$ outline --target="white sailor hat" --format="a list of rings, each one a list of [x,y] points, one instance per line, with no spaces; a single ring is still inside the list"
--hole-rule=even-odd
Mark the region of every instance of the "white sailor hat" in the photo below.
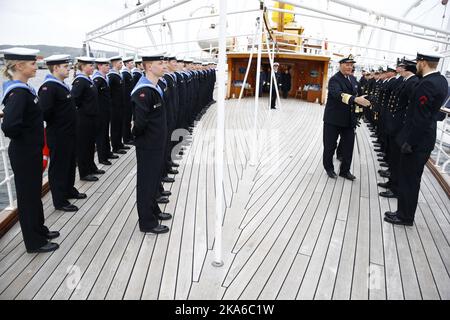
[[[97,58],[96,60],[95,58],[95,63],[98,64],[108,64],[110,63],[110,59],[106,58]]]
[[[385,70],[387,71],[385,72],[396,72],[396,67],[390,65],[388,66],[387,66]]]
[[[92,64],[95,62],[95,58],[87,56],[83,56],[81,57],[76,57],[77,62]]]
[[[203,61],[202,66],[206,66],[209,65],[209,62],[204,62]]]
[[[177,58],[175,54],[169,52],[165,54],[165,59],[169,61],[172,60],[177,60]]]
[[[178,55],[176,57],[177,62],[184,62],[184,56]]]
[[[131,56],[124,56],[126,57],[122,57],[122,61],[125,62],[133,61],[135,59]]]
[[[149,52],[151,53],[146,53],[141,55],[143,61],[157,61],[164,60],[164,57],[165,53],[163,52]]]
[[[200,65],[203,63],[200,61],[196,60],[192,62],[196,65]]]
[[[69,63],[71,59],[71,56],[69,55],[59,54],[61,55],[52,55],[43,59],[47,65],[56,65]]]
[[[142,63],[142,58],[138,58],[133,61],[136,63]]]
[[[114,61],[122,60],[122,56],[118,55],[120,56],[114,56],[109,58],[111,62]]]
[[[192,63],[193,63],[193,59],[191,58],[184,58],[184,62],[189,64]]]
[[[279,63],[278,62],[274,62],[273,65],[275,66],[279,66]]]
[[[39,50],[26,48],[12,47],[14,48],[11,48],[0,50],[1,53],[4,53],[4,59],[7,60],[12,60],[31,61],[35,61],[36,57],[39,52]]]
[[[439,62],[440,59],[443,58],[443,55],[433,51],[424,51],[426,50],[418,52],[415,60],[413,61],[421,61],[421,60],[433,62]]]

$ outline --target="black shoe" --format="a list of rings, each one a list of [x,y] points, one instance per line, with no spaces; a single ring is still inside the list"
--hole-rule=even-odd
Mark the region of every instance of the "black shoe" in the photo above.
[[[73,194],[68,196],[67,199],[86,199],[87,197],[88,196],[84,193],[80,193],[76,194]]]
[[[105,174],[105,171],[100,169],[98,169],[93,172],[91,173],[94,174]]]
[[[158,198],[157,197],[156,202],[159,204],[165,204],[169,203],[169,199],[165,197],[162,196]]]
[[[379,148],[375,148],[374,151],[377,152],[383,152],[383,149]]]
[[[179,171],[174,169],[169,169],[168,172],[168,174],[175,174],[175,175],[179,173]]]
[[[389,168],[389,164],[388,164],[384,162],[380,163],[380,166],[383,167]]]
[[[389,171],[387,172],[381,172],[379,173],[381,177],[386,178],[390,178],[391,175]]]
[[[397,198],[397,195],[392,192],[391,190],[387,190],[387,191],[380,192],[379,195],[386,198]]]
[[[161,220],[168,220],[172,219],[172,215],[168,213],[165,213],[161,212],[160,214],[159,212],[158,218]]]
[[[57,207],[54,209],[63,211],[68,212],[75,212],[79,210],[78,207],[72,204],[68,204],[68,205],[60,207]]]
[[[385,211],[385,216],[391,219],[397,216],[397,212],[393,212],[387,211],[386,213]]]
[[[349,172],[345,172],[347,173],[340,173],[339,176],[352,181],[356,179],[356,177]]]
[[[375,138],[379,137],[377,136],[379,135],[373,134],[371,135],[370,136],[370,137]]]
[[[170,165],[171,166],[176,168],[179,167],[179,164],[175,163],[176,162],[171,162]]]
[[[134,140],[130,140],[123,143],[126,145],[134,145]]]
[[[377,156],[381,158],[383,158],[387,155],[385,153],[381,152],[376,154],[378,155]]]
[[[50,231],[44,236],[49,240],[54,239],[60,236],[60,233],[57,231]]]
[[[167,226],[163,225],[159,225],[153,228],[148,229],[144,228],[140,228],[140,231],[145,233],[149,233],[160,234],[166,233],[170,230],[169,229]]]
[[[111,155],[110,155],[106,158],[111,159],[117,159],[120,157],[118,156],[113,154]]]
[[[386,188],[386,189],[391,187],[391,183],[389,181],[387,182],[381,182],[377,184],[379,187]]]
[[[119,149],[119,150],[112,151],[115,153],[118,154],[124,154],[128,153],[124,150]]]
[[[45,245],[37,249],[31,250],[27,250],[28,253],[45,253],[54,251],[58,249],[59,247],[60,246],[56,243],[48,242]]]
[[[99,178],[92,175],[87,175],[87,176],[80,178],[80,180],[84,181],[95,182],[93,181],[98,181],[99,179]]]
[[[168,183],[174,183],[175,181],[175,179],[173,178],[168,177],[164,177],[160,180],[163,182]]]
[[[411,221],[406,221],[398,217],[398,215],[397,215],[390,217],[386,216],[384,217],[384,221],[385,221],[392,224],[396,225],[413,226],[414,223]]]
[[[108,165],[112,165],[112,163],[110,161],[106,160],[103,160],[98,162],[101,164],[106,165],[110,166]]]
[[[167,197],[171,195],[172,195],[171,191],[163,191],[162,193],[161,191],[161,196],[163,196]]]
[[[180,150],[179,155],[183,156],[181,155],[184,155],[184,153],[185,152],[181,151]]]
[[[342,162],[343,161],[343,157],[342,156],[338,156],[337,159],[338,161]]]
[[[337,178],[337,175],[334,171],[330,170],[326,172],[328,173],[327,174],[330,178],[335,179]]]
[[[131,147],[125,145],[119,148],[122,150],[127,150],[131,149]]]

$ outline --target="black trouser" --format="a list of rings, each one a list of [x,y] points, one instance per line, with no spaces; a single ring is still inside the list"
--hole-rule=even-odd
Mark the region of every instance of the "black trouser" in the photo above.
[[[96,143],[98,159],[100,161],[107,161],[109,156],[111,153],[111,149],[109,137],[109,133],[110,117],[111,119],[110,113],[105,111],[101,111],[101,113],[97,120],[98,122],[98,131],[96,139]]]
[[[114,106],[113,104],[111,111],[111,142],[112,150],[115,151],[119,150],[123,146],[122,141],[123,119],[123,109],[121,105],[119,106]]]
[[[44,225],[44,216],[41,198],[42,186],[42,171],[43,159],[42,148],[38,146],[19,145],[13,139],[9,146],[8,152],[11,165],[14,175],[15,187],[16,191],[19,220],[25,244],[27,250],[34,250],[43,246],[48,242],[45,235],[49,232],[48,228]]]
[[[97,134],[97,116],[88,116],[78,113],[77,130],[77,161],[79,172],[80,178],[86,177],[88,175],[94,173],[98,169],[94,163],[95,147],[95,142]]]
[[[156,199],[161,182],[161,170],[164,155],[162,149],[150,150],[136,147],[137,167],[137,208],[139,219],[139,225],[141,229],[148,229],[156,227],[158,224],[158,215],[161,211],[156,201]]]
[[[398,187],[399,165],[401,153],[400,152],[400,148],[396,142],[395,140],[395,136],[390,135],[388,139],[389,143],[389,169],[391,174],[389,180],[390,187],[389,185],[389,187],[393,193],[397,194],[398,192]]]
[[[74,187],[76,166],[76,136],[67,136],[61,135],[57,137],[47,137],[48,144],[50,151],[50,163],[48,172],[50,189],[51,190],[54,207],[59,208],[70,204],[67,198],[75,193]]]
[[[342,157],[342,161],[340,167],[340,173],[344,174],[349,172],[352,160],[354,143],[355,135],[354,129],[350,127],[341,127],[325,123],[324,122],[323,141],[324,150],[323,153],[323,164],[326,171],[334,171],[333,156],[336,150],[337,142],[338,137],[340,136],[340,152]]]
[[[421,177],[423,173],[424,167],[429,158],[431,151],[423,151],[419,152],[414,152],[411,154],[401,154],[398,169],[398,207],[397,212],[399,217],[403,220],[412,222],[414,219],[417,206],[420,187]]]
[[[288,96],[289,91],[282,91],[282,95],[284,99],[285,97],[285,100]]]
[[[133,138],[132,134],[131,133],[132,110],[132,104],[130,103],[125,103],[124,107],[123,118],[123,126],[122,130],[123,142],[126,143],[130,142]]]

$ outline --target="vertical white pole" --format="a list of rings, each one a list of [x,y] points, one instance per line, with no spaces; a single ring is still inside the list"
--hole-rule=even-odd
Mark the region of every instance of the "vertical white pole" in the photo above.
[[[86,56],[88,56],[89,58],[90,54],[89,42],[86,41],[85,44],[85,46]]]
[[[277,98],[278,107],[281,109],[281,101],[278,88],[278,84],[276,79],[273,67],[274,63],[275,47],[275,41],[273,44],[272,49],[273,50],[269,49],[269,46],[268,37],[266,37],[266,45],[268,49],[269,54],[268,54],[271,67],[271,80],[272,78],[275,84],[275,91]],[[272,50],[272,55],[271,53]],[[272,86],[272,81],[271,84]]]
[[[256,39],[258,32],[259,25],[258,25],[256,30],[257,30],[253,38],[252,46],[248,63],[246,71],[244,78],[239,96],[237,105],[239,106],[243,95],[245,84],[246,86],[248,76],[252,62],[255,44]]]
[[[252,148],[251,152],[250,163],[249,161],[250,166],[256,166],[257,156],[258,141],[257,136],[257,125],[259,102],[260,80],[261,65],[262,43],[263,7],[263,3],[261,0],[260,4],[259,25],[257,40],[258,45],[257,64],[256,84],[255,93],[254,118],[254,124],[252,142]]]
[[[219,40],[219,50],[218,67],[219,71],[218,76],[218,95],[217,118],[216,141],[215,155],[216,165],[216,210],[215,233],[215,255],[213,263],[213,266],[220,267],[224,265],[222,258],[222,231],[223,209],[223,169],[224,147],[224,130],[225,126],[224,122],[225,90],[226,50],[226,13],[227,9],[226,4],[226,0],[220,0]]]
[[[275,79],[274,76],[272,58],[270,46],[268,39],[268,35],[266,32],[266,46],[268,54],[269,62],[271,70],[270,75],[270,86],[269,101],[268,105],[269,111],[271,108],[272,93],[273,83]]]

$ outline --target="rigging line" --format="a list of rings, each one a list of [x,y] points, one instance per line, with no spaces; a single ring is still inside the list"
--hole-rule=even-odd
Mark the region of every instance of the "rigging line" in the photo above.
[[[421,18],[426,14],[430,12],[432,10],[438,5],[440,4],[440,1],[438,1],[434,6],[423,12],[418,16],[412,20],[417,20]]]

